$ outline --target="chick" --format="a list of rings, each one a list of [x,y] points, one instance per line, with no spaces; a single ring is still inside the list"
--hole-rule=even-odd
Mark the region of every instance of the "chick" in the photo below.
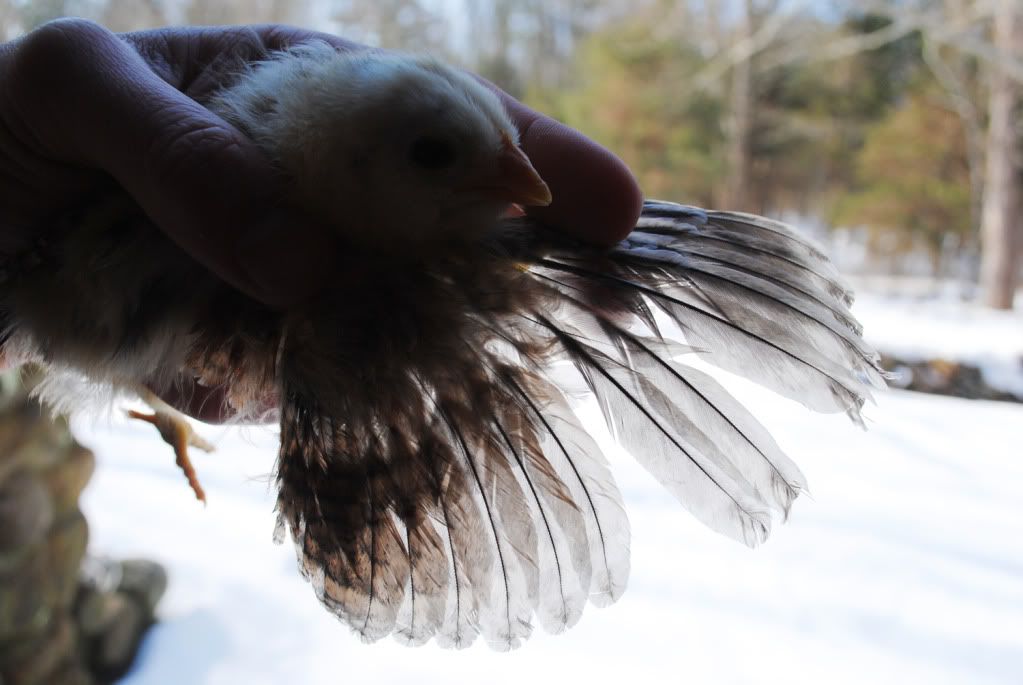
[[[468,75],[432,60],[377,53],[339,54],[326,44],[312,44],[289,53],[287,58],[265,63],[233,87],[214,98],[213,108],[259,143],[293,181],[293,200],[342,228],[346,242],[376,254],[413,255],[441,242],[476,240],[508,204],[545,205],[551,202],[550,191],[517,145],[519,133],[495,95]]]
[[[204,446],[158,397],[183,378],[222,388],[231,412],[255,419],[271,395],[280,403],[280,450],[276,467],[278,540],[291,533],[300,566],[322,603],[368,642],[392,634],[406,643],[465,647],[481,634],[494,649],[514,648],[530,635],[534,620],[553,633],[575,624],[588,600],[601,607],[620,598],[628,577],[629,525],[608,463],[569,406],[579,386],[594,395],[615,438],[702,522],[749,545],[759,544],[805,486],[804,477],[754,418],[708,375],[683,362],[693,356],[748,377],[819,411],[845,411],[856,421],[870,388],[884,385],[876,362],[848,308],[852,296],[818,248],[786,226],[757,217],[648,201],[634,233],[610,251],[584,246],[527,218],[503,219],[510,205],[544,205],[551,193],[517,145],[516,129],[494,94],[467,75],[427,58],[338,51],[312,43],[283,53],[243,73],[206,104],[254,139],[281,170],[291,202],[336,227],[346,267],[316,298],[283,313],[271,310],[214,279],[173,244],[116,188],[64,222],[11,272],[0,291],[11,324],[4,355],[45,365],[50,375],[42,396],[64,411],[96,396],[138,392],[155,410],[145,417],[172,443],[197,495],[202,494],[187,459],[187,443]]]

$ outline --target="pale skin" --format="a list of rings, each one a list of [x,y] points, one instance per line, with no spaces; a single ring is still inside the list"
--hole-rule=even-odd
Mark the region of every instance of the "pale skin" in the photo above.
[[[195,100],[221,86],[224,74],[294,44],[318,38],[346,51],[367,48],[331,35],[276,25],[164,29],[119,35],[83,20],[58,20],[0,47],[0,256],[16,254],[45,233],[49,220],[82,202],[111,178],[131,194],[154,222],[194,258],[232,286],[273,307],[286,308],[307,298],[343,266],[336,262],[335,240],[329,227],[277,201],[282,186],[270,163],[250,140]],[[613,245],[633,228],[643,200],[633,175],[617,157],[583,135],[531,109],[494,87],[519,129],[522,148],[552,192],[552,204],[525,211],[555,228],[597,245]],[[226,420],[218,392],[185,383],[186,392],[162,398],[179,410],[206,421]],[[186,435],[170,440],[187,473]],[[146,419],[156,424],[162,408],[155,405],[156,414]]]

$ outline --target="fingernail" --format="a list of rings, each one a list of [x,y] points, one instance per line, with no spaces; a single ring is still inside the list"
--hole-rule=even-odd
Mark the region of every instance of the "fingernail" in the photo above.
[[[253,296],[274,307],[285,308],[296,304],[319,291],[327,282],[335,266],[337,257],[337,240],[328,227],[298,212],[278,210],[271,213],[246,233],[238,252],[239,265],[247,277]]]

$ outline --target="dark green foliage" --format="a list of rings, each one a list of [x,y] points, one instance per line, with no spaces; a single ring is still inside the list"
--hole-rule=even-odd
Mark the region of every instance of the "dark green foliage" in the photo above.
[[[881,30],[890,24],[889,18],[855,12],[838,24],[811,18],[785,29],[753,59],[753,112],[750,134],[749,196],[755,210],[770,213],[793,211],[821,217],[836,223],[870,227],[873,247],[890,252],[924,247],[938,255],[947,236],[962,237],[970,231],[970,183],[962,124],[946,105],[921,59],[921,37],[914,32],[878,48],[838,59],[788,61],[770,68],[772,55],[793,40],[834,40]],[[717,83],[696,87],[695,79],[709,66],[692,31],[665,29],[658,14],[666,5],[655,5],[652,10],[592,34],[576,53],[576,87],[549,92],[530,91],[529,102],[591,135],[621,155],[634,170],[647,195],[712,205],[718,203],[728,174],[728,73]]]
[[[878,252],[904,251],[917,246],[924,246],[937,261],[944,243],[950,237],[964,238],[971,229],[969,177],[962,126],[955,114],[948,111],[934,98],[923,94],[915,94],[870,129],[865,143],[856,158],[857,189],[841,198],[836,204],[832,218],[839,223],[865,225],[872,231],[871,246]]]

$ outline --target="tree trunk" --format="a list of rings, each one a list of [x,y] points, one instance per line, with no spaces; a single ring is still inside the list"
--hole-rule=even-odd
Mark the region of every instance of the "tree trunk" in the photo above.
[[[1018,157],[1014,115],[1018,104],[1020,87],[1004,70],[996,66],[992,77],[989,107],[989,126],[986,149],[986,176],[983,200],[981,233],[982,242],[981,280],[985,304],[996,309],[1012,309],[1019,265],[1017,241],[1021,230],[1021,222],[1018,212],[1020,205],[1020,165]],[[1016,38],[1023,40],[1023,32],[1015,3],[1005,1],[998,10],[995,20],[995,46],[1001,53],[1009,55],[1016,53]]]
[[[728,175],[723,206],[731,210],[752,211],[750,196],[751,134],[753,123],[753,82],[751,64],[752,54],[737,61],[733,68],[731,81],[728,153]],[[737,41],[750,41],[753,32],[754,10],[752,0],[745,2],[745,13],[741,20]]]

